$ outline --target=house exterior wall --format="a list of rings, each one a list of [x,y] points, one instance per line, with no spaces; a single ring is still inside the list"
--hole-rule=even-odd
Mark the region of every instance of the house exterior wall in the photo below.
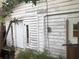
[[[66,47],[62,45],[66,43],[66,20],[65,17],[63,15],[60,16],[60,15],[58,15],[56,16],[56,15],[55,16],[48,16],[48,20],[46,21],[47,27],[48,30],[46,35],[47,35],[47,38],[46,41],[47,43],[46,43],[46,47],[49,52],[50,53],[55,56],[55,55],[62,55],[63,56],[65,55],[66,52]],[[61,16],[62,16],[62,17]],[[52,53],[51,53],[52,52]]]
[[[69,22],[69,40],[73,43],[77,43],[77,39],[76,37],[73,37],[73,28],[72,23],[76,23],[75,22],[77,23],[78,20],[78,15],[79,13],[77,13],[79,10],[79,5],[78,7],[79,3],[78,3],[79,1],[77,0],[47,0],[47,2],[44,0],[45,1],[41,1],[36,5],[38,6],[34,6],[34,5],[30,3],[29,5],[29,3],[27,4],[23,3],[17,6],[16,7],[13,11],[12,15],[11,13],[11,18],[17,18],[19,20],[23,20],[23,40],[22,38],[23,42],[23,48],[29,48],[43,51],[45,47],[46,49],[47,47],[48,52],[49,50],[51,54],[57,56],[61,55],[66,56],[66,47],[62,46],[62,45],[66,43],[66,20],[69,20],[70,24]],[[27,39],[26,35],[27,37],[26,32],[26,26],[24,25],[29,25],[29,30],[30,42],[28,47],[27,45],[26,37]],[[47,33],[47,26],[46,28],[47,24],[51,29],[51,33]],[[57,28],[61,31],[56,32],[54,35],[53,33],[55,28]],[[59,36],[56,36],[56,34],[58,33],[61,32],[61,37],[59,33]],[[59,24],[62,25],[57,27],[56,25],[59,25]],[[56,19],[58,22],[60,23],[56,23]],[[54,28],[53,25],[55,25],[56,27]],[[16,35],[13,36],[16,38]],[[76,19],[77,21],[74,21]],[[14,33],[16,31],[15,29]],[[77,12],[75,13],[72,12]],[[48,16],[45,15],[50,15]],[[53,38],[55,37],[56,39]],[[71,21],[72,19],[73,21]],[[17,35],[19,35],[18,33]],[[74,40],[75,38],[76,40]],[[18,44],[20,44],[19,42]]]
[[[23,35],[24,43],[23,41],[24,45],[23,44],[24,48],[30,48],[43,51],[44,47],[44,17],[41,15],[37,15],[37,6],[32,6],[32,4],[27,4],[29,5],[21,4],[23,5],[19,7],[16,9],[15,7],[14,13],[11,14],[13,19],[15,17],[19,20],[23,20],[23,23],[24,27],[23,31],[24,35],[23,33],[24,37]],[[26,37],[27,39],[26,31],[27,33],[26,29],[26,25],[30,26],[29,27],[29,37],[30,35],[29,39],[31,40],[29,40],[30,42],[28,46],[27,41]],[[24,8],[26,6],[28,8]],[[18,35],[19,35],[19,34],[18,33]],[[23,6],[24,6],[24,7],[23,7]]]

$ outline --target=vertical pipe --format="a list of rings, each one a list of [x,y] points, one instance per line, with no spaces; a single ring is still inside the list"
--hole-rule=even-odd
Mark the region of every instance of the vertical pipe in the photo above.
[[[46,7],[47,19],[46,17],[47,22],[46,27],[47,31],[45,32],[47,32],[46,35],[47,37],[46,36],[47,42],[47,49],[49,52],[48,53],[50,54],[50,47],[49,42],[50,44],[48,34],[48,0],[46,0]]]
[[[40,44],[39,35],[39,22],[40,18],[39,20],[39,15],[37,16],[38,22],[37,20],[38,26],[38,30],[37,28],[38,34],[37,33],[38,39],[38,45],[37,49],[39,50],[40,48],[39,49]],[[37,6],[37,10],[39,10],[39,6]]]

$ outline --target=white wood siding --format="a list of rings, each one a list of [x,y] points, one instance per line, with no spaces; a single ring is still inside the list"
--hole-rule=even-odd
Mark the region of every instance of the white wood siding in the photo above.
[[[24,26],[23,24],[24,29],[23,34],[24,32],[23,36],[24,34],[24,43],[23,41],[24,45],[23,43],[24,47],[25,48],[29,48],[37,50],[39,50],[43,51],[44,49],[44,17],[41,15],[36,14],[40,11],[37,11],[37,6],[32,6],[32,4],[27,4],[29,5],[25,4],[20,5],[19,7],[15,8],[15,9],[12,14],[11,13],[12,18],[17,18],[19,20],[23,20],[23,22]],[[30,42],[28,46],[27,47],[27,43],[26,39],[27,41],[26,36],[26,26],[24,25],[28,25],[29,27],[29,38]]]
[[[67,49],[62,45],[66,43],[66,20],[64,16],[63,17],[59,17],[59,15],[58,16],[48,16],[48,19],[45,18],[45,21],[47,26],[47,29],[48,27],[51,29],[50,32],[47,32],[47,39],[46,40],[47,43],[46,43],[46,48],[53,56],[59,56],[59,55],[65,56],[65,50]],[[48,29],[47,30],[48,30]]]
[[[75,16],[76,18],[77,16],[78,18],[79,13],[67,14],[58,15],[54,15],[54,14],[67,13],[72,12],[79,11],[79,0],[46,0],[48,1],[47,4],[45,0],[44,1],[37,4],[37,6],[32,5],[31,3],[29,4],[27,4],[23,3],[17,6],[16,7],[13,11],[13,13],[11,15],[12,18],[17,18],[19,20],[23,20],[23,24],[26,24],[26,25],[29,24],[30,28],[30,35],[29,33],[30,37],[30,43],[29,47],[27,46],[26,39],[26,31],[25,31],[26,29],[24,25],[23,25],[24,27],[24,32],[23,30],[24,35],[23,33],[24,39],[24,48],[28,47],[29,48],[35,49],[43,51],[44,47],[47,48],[51,53],[52,51],[52,55],[56,55],[56,56],[60,55],[64,55],[66,54],[65,49],[66,48],[61,45],[66,43],[66,34],[65,36],[66,32],[65,33],[66,29],[65,27],[66,23],[66,19],[73,20],[71,19],[76,19]],[[48,34],[48,38],[46,36],[45,35],[45,31],[46,27],[45,29],[46,26],[44,20],[46,21],[45,17],[43,16],[48,15],[49,15],[52,14],[52,16],[48,16],[48,26],[51,27],[52,31],[53,32],[49,33]],[[72,37],[71,33],[72,35],[72,32],[68,35],[71,35],[69,39],[73,39],[72,38],[74,39],[72,40],[71,41],[75,43],[77,42],[73,40],[76,39],[78,38],[74,38]],[[61,34],[62,37],[59,36],[61,35],[57,34],[60,32],[56,33],[52,33],[55,32],[57,30],[59,31],[63,34]],[[47,42],[49,37],[49,46],[50,47],[46,46],[45,47],[46,43],[48,45],[46,42],[47,39]],[[57,27],[54,27],[58,29],[54,30],[53,31],[54,25]],[[72,28],[73,28],[71,25],[71,23],[75,22],[73,21],[74,22],[69,21],[71,22],[70,25]],[[55,37],[54,34],[56,35],[56,39],[53,37]],[[61,26],[56,26],[57,25],[58,25],[61,24]],[[71,31],[69,30],[73,31],[71,29],[68,30]],[[79,19],[77,18],[77,19],[77,21]],[[57,22],[59,23],[56,23]]]
[[[69,33],[69,39],[67,40],[70,40],[70,43],[75,44],[79,43],[78,42],[78,40],[77,42],[78,38],[73,36],[73,24],[77,24],[79,22],[78,18],[79,20],[79,15],[78,17],[79,13],[79,12],[77,13],[73,13],[65,14],[55,15],[51,16],[53,15],[49,16],[48,17],[48,23],[47,23],[47,18],[45,18],[46,20],[46,21],[45,21],[47,26],[51,28],[51,32],[48,32],[48,35],[46,32],[48,40],[47,38],[46,41],[47,42],[46,45],[47,43],[46,47],[49,52],[50,50],[50,53],[54,56],[63,55],[61,56],[66,56],[66,47],[61,45],[65,44],[67,39],[66,38],[66,20],[69,20],[69,27],[68,31],[69,29],[68,35]],[[59,35],[59,33],[60,33],[60,34]]]

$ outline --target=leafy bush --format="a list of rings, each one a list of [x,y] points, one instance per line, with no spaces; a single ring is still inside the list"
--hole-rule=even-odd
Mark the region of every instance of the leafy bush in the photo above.
[[[56,59],[56,58],[49,56],[48,56],[46,52],[41,52],[43,53],[32,50],[26,50],[24,51],[20,51],[20,52],[17,57],[16,59]]]

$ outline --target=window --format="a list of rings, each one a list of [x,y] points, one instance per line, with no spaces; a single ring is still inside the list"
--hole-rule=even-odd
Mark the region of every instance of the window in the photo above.
[[[27,39],[27,43],[29,43],[29,27],[30,26],[26,25],[26,29]]]

